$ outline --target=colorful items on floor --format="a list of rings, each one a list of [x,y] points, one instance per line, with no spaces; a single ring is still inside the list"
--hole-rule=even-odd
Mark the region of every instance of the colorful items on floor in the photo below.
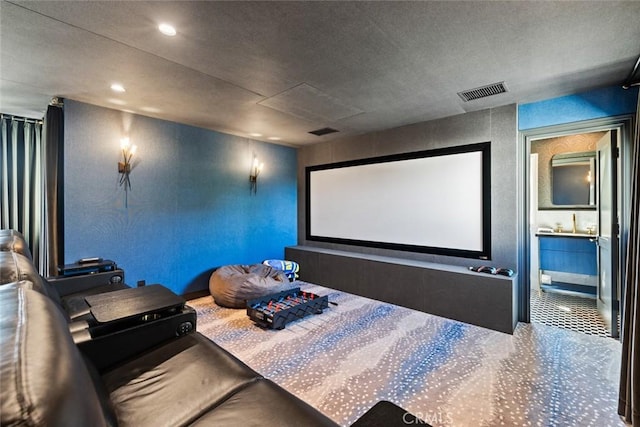
[[[267,265],[280,270],[284,272],[287,277],[292,281],[298,279],[299,266],[296,262],[285,260],[270,259],[263,261],[263,264]]]

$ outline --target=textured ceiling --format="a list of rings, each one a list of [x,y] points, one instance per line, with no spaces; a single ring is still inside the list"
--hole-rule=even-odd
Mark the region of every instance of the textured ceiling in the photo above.
[[[474,1],[470,2],[292,2],[0,1],[0,112],[40,119],[53,95],[266,141],[277,136],[285,144],[302,145],[518,102],[529,102],[622,83],[640,53],[640,2],[527,2]],[[510,92],[465,103],[456,93],[503,80]],[[156,31],[160,21],[174,24],[179,34],[171,38]],[[341,132],[318,137],[307,132],[329,126]],[[128,91],[116,95],[108,86],[119,81]]]

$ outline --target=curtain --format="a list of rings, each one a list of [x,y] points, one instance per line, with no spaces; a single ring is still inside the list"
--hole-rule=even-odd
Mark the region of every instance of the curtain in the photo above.
[[[42,254],[41,261],[41,272],[46,276],[57,275],[57,266],[64,264],[64,221],[63,208],[64,204],[63,193],[63,162],[64,156],[63,149],[64,121],[62,103],[48,106],[44,121],[45,160],[43,169],[44,175],[45,212],[43,229],[46,242],[46,253]]]
[[[34,263],[43,276],[57,275],[57,266],[64,263],[63,250],[64,246],[63,235],[63,147],[64,125],[62,103],[49,106],[43,123],[39,121],[2,115],[1,120],[1,180],[0,189],[1,197],[0,228],[20,231],[29,245]]]
[[[38,121],[2,115],[1,119],[2,169],[1,200],[0,229],[14,229],[21,232],[29,244],[36,266],[41,255],[44,251],[41,240],[44,208],[42,176],[43,154],[42,123]]]
[[[624,311],[622,329],[622,361],[618,412],[626,421],[634,426],[640,426],[640,291],[639,287],[640,275],[640,124],[640,93],[639,93],[635,124],[632,174],[631,185],[630,227],[629,232],[624,302]]]

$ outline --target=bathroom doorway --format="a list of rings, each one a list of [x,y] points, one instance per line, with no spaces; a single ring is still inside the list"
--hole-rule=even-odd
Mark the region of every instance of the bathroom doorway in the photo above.
[[[523,132],[526,162],[525,209],[525,274],[523,296],[529,321],[568,329],[593,335],[618,337],[621,287],[624,272],[621,247],[626,244],[626,208],[628,201],[629,183],[625,179],[630,170],[627,160],[629,117],[586,122]]]

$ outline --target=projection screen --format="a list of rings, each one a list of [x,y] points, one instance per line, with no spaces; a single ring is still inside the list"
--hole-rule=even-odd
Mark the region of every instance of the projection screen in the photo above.
[[[484,259],[490,259],[490,142],[315,166],[306,167],[306,213],[307,239],[310,240]]]

